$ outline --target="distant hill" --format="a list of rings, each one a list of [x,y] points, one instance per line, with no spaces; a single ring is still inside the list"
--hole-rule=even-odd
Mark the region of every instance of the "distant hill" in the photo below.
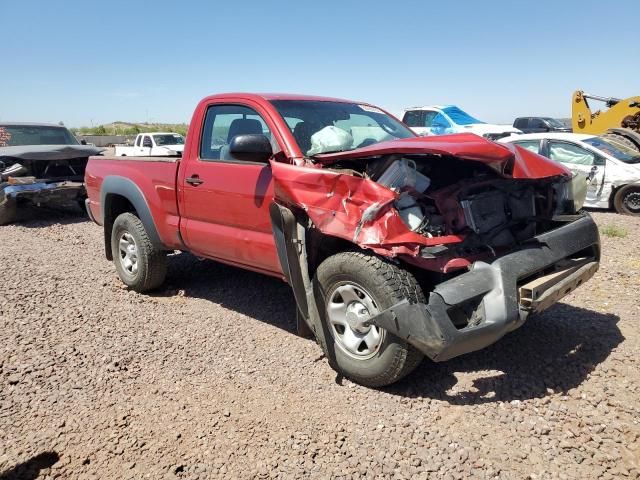
[[[186,135],[188,124],[184,123],[175,124],[167,123],[137,123],[120,121],[116,121],[111,123],[101,125],[94,127],[82,127],[69,129],[76,135],[136,135],[140,133],[152,132],[157,131],[174,132]]]

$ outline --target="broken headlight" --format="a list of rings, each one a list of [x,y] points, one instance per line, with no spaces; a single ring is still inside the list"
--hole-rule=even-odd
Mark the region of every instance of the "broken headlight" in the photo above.
[[[579,172],[574,174],[572,178],[564,182],[555,184],[554,188],[557,200],[555,214],[575,214],[582,208],[586,198],[588,183],[588,177],[584,174]]]

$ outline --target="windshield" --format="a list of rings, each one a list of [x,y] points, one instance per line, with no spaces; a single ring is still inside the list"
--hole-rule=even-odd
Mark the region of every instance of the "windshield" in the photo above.
[[[455,106],[448,106],[441,109],[444,113],[446,113],[455,124],[460,125],[482,124],[483,122],[474,118],[459,108]]]
[[[331,152],[352,150],[385,141],[403,138],[415,137],[416,135],[404,125],[378,108],[366,105],[338,102],[303,100],[273,100],[271,102],[286,122],[303,154],[309,156]]]
[[[63,127],[51,126],[11,125],[0,125],[0,147],[15,146],[38,145],[78,145],[78,142],[68,129]]]
[[[640,163],[640,153],[630,148],[623,144],[619,143],[612,139],[603,137],[592,137],[582,141],[585,143],[595,148],[608,154],[617,159],[626,163]]]
[[[550,125],[555,128],[566,128],[566,125],[560,121],[556,119],[552,118],[547,118],[543,119],[546,120],[549,124]]]
[[[184,145],[184,137],[178,134],[163,134],[159,135],[153,135],[154,141],[157,146],[180,145]]]

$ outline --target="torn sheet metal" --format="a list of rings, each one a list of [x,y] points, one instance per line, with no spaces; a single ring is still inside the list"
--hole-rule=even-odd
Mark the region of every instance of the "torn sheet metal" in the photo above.
[[[451,235],[429,238],[411,231],[402,220],[392,203],[399,197],[397,193],[368,179],[317,167],[305,167],[275,162],[271,161],[271,165],[275,189],[275,197],[281,202],[304,209],[316,228],[325,234],[342,238],[386,256],[407,255],[418,255],[420,247],[460,242],[464,238],[457,235]]]

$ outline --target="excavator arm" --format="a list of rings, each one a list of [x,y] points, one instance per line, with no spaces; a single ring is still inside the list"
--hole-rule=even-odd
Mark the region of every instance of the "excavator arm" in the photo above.
[[[623,99],[591,95],[579,90],[573,93],[572,110],[572,125],[574,133],[583,133],[608,136],[623,144],[640,151],[640,96]],[[606,110],[591,110],[588,99],[604,103],[607,108]]]

